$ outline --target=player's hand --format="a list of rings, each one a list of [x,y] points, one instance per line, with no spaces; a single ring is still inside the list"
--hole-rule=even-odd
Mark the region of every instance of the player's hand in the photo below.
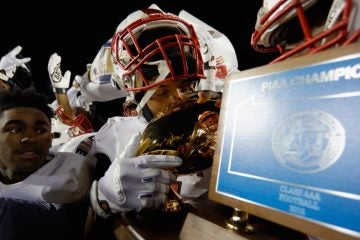
[[[55,53],[51,55],[51,56],[48,63],[48,70],[51,82],[54,92],[59,93],[66,93],[68,87],[69,89],[71,72],[68,69],[63,76],[62,74],[61,67],[61,57],[56,53]]]
[[[182,161],[179,157],[166,155],[146,155],[133,157],[139,147],[140,134],[135,134],[130,141],[123,153],[119,155],[109,168],[103,177],[98,182],[94,182],[91,189],[91,203],[98,215],[105,216],[111,212],[120,212],[132,210],[140,210],[144,208],[151,208],[158,207],[164,204],[170,189],[168,185],[176,182],[176,176],[168,171],[162,169],[180,166]],[[103,209],[98,207],[104,205],[108,206],[108,212]]]
[[[22,66],[25,68],[26,68],[25,63],[29,62],[32,59],[28,57],[26,58],[17,58],[17,55],[21,52],[22,48],[21,46],[17,46],[7,54],[2,57],[0,61],[0,70],[2,70],[4,71],[6,76],[1,77],[4,81],[7,81],[8,79],[13,77],[17,67]],[[7,78],[5,79],[3,79],[3,78]]]
[[[86,71],[82,76],[76,75],[73,80],[72,85],[73,87],[78,88],[86,88],[86,86],[89,82],[89,73],[91,68],[91,64],[87,64],[86,66],[87,70]]]
[[[83,80],[83,77],[78,75],[76,75],[73,80],[72,85],[72,86],[76,88],[80,88],[80,86]]]

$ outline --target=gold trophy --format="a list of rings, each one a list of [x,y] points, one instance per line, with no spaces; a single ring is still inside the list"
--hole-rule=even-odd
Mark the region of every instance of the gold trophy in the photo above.
[[[166,169],[177,175],[195,173],[208,168],[212,166],[218,125],[219,113],[220,109],[215,98],[211,97],[201,101],[196,97],[186,100],[176,105],[170,106],[149,123],[142,136],[137,155],[153,154],[174,155],[179,156],[183,161],[182,166]],[[162,210],[166,212],[175,213],[180,212],[184,207],[180,193],[181,185],[170,185],[171,190],[164,207]]]
[[[180,157],[184,162],[178,167],[166,169],[177,175],[196,173],[212,166],[216,140],[220,108],[220,95],[213,92],[206,92],[206,97],[201,99],[194,97],[175,105],[171,105],[148,124],[141,138],[140,145],[136,156],[150,154],[175,155]],[[191,206],[188,206],[182,202],[182,198],[180,194],[181,183],[170,186],[170,191],[164,206],[155,210],[164,214],[165,218],[169,216],[180,216],[189,209],[191,210]],[[231,229],[250,233],[254,231],[253,227],[249,222],[249,215],[240,209],[234,208],[232,217],[226,221],[226,226]],[[150,212],[152,218],[155,216]]]

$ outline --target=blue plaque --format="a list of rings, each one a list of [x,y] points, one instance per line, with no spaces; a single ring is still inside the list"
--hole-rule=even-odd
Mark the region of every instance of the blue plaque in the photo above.
[[[332,231],[339,232],[347,236],[360,238],[360,54],[358,44],[355,53],[351,52],[331,59],[324,58],[319,62],[312,60],[311,64],[269,72],[238,78],[234,77],[227,82],[222,103],[221,122],[222,128],[218,143],[219,148],[216,183],[213,190],[216,194],[249,203],[261,208],[274,210]]]

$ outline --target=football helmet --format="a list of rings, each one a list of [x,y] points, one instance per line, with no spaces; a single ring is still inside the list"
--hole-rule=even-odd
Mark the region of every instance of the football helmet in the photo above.
[[[87,133],[94,132],[94,129],[89,119],[82,113],[78,114],[75,118],[72,118],[66,114],[64,109],[63,106],[59,105],[55,111],[57,118],[64,124],[70,126],[68,130],[67,129],[67,133],[71,138]]]
[[[360,15],[355,11],[359,11],[360,4],[360,0],[264,0],[263,5],[258,12],[256,26],[251,38],[251,45],[256,51],[263,52],[279,52],[280,56],[273,60],[272,63],[281,61],[291,56],[311,54],[333,47],[342,46],[347,45],[358,40],[360,36]]]
[[[184,10],[181,10],[178,15],[179,17],[192,24],[197,34],[200,45],[202,57],[204,65],[204,73],[207,79],[201,79],[197,90],[207,90],[215,92],[223,92],[224,81],[227,76],[235,72],[238,72],[238,63],[235,49],[234,49],[233,45],[226,35]]]
[[[146,91],[150,90],[155,91],[157,86],[166,82],[183,79],[198,79],[205,78],[199,42],[193,26],[177,16],[169,13],[165,13],[157,9],[147,8],[149,9],[139,10],[129,15],[118,27],[112,39],[112,59],[114,67],[114,73],[112,77],[112,82],[116,88],[127,90],[130,95],[140,91]],[[148,99],[152,96],[144,96],[143,98]],[[147,101],[142,103],[143,106]]]

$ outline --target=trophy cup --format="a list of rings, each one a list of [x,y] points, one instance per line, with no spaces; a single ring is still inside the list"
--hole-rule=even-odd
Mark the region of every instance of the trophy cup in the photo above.
[[[183,161],[182,166],[166,169],[177,175],[184,174],[189,174],[199,172],[212,166],[219,115],[219,108],[216,104],[216,99],[208,99],[199,103],[198,98],[190,98],[176,105],[171,105],[157,117],[149,123],[142,136],[137,155],[152,154],[175,155],[180,157]],[[180,212],[184,207],[179,192],[181,186],[177,185],[170,185],[170,193],[163,209],[162,210],[166,212],[175,213]]]

